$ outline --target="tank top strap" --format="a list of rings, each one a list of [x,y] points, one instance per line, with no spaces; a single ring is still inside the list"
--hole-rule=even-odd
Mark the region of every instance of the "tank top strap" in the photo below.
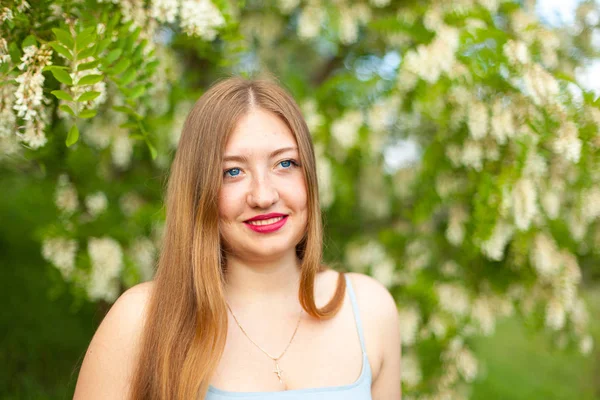
[[[357,331],[359,336],[361,347],[363,354],[366,354],[366,350],[363,332],[362,322],[360,316],[356,298],[355,293],[352,286],[351,281],[348,275],[344,274],[346,281],[347,288],[347,292],[349,295],[351,302],[355,319]]]

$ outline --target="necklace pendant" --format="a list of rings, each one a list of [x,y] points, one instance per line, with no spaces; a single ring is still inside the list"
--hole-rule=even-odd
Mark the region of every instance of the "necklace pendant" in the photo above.
[[[277,376],[278,378],[280,383],[283,384],[284,384],[283,380],[282,379],[282,375],[283,371],[281,370],[277,361],[275,361],[276,367],[277,368],[273,371]]]

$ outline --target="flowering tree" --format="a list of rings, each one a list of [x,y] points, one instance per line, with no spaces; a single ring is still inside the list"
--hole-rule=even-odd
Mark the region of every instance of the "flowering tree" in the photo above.
[[[469,385],[478,375],[478,363],[468,344],[475,335],[491,335],[498,318],[516,313],[548,330],[560,344],[573,344],[588,354],[594,345],[587,329],[587,312],[578,290],[584,265],[594,265],[600,254],[600,112],[597,99],[576,84],[575,69],[595,55],[591,40],[598,12],[593,2],[582,2],[578,11],[578,32],[549,30],[531,13],[532,5],[500,0],[466,0],[446,2],[280,0],[273,2],[233,2],[201,0],[41,1],[34,8],[23,0],[15,0],[0,9],[0,163],[14,173],[37,171],[35,179],[55,180],[56,222],[40,230],[41,252],[73,291],[92,300],[113,301],[124,288],[151,278],[162,229],[161,187],[186,114],[204,88],[226,72],[245,74],[268,70],[278,75],[300,101],[316,144],[321,196],[327,228],[326,258],[341,261],[344,268],[370,274],[391,289],[399,306],[404,353],[402,382],[406,399],[467,398]],[[413,148],[412,161],[399,163],[399,154],[407,147]]]

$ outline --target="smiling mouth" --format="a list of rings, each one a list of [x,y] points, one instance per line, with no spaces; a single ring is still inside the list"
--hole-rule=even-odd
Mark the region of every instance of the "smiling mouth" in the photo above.
[[[284,218],[284,216],[280,216],[280,217],[271,218],[262,220],[246,221],[247,224],[255,226],[261,226],[270,225],[280,221]]]

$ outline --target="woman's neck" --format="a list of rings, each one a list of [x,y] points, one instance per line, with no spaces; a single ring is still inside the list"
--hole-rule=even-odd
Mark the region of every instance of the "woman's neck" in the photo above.
[[[252,308],[257,307],[277,307],[282,306],[287,307],[294,304],[298,304],[298,294],[300,275],[300,263],[294,251],[281,258],[267,261],[259,261],[243,260],[234,256],[228,255],[227,259],[225,293],[226,291],[226,299],[231,306],[246,307]]]

